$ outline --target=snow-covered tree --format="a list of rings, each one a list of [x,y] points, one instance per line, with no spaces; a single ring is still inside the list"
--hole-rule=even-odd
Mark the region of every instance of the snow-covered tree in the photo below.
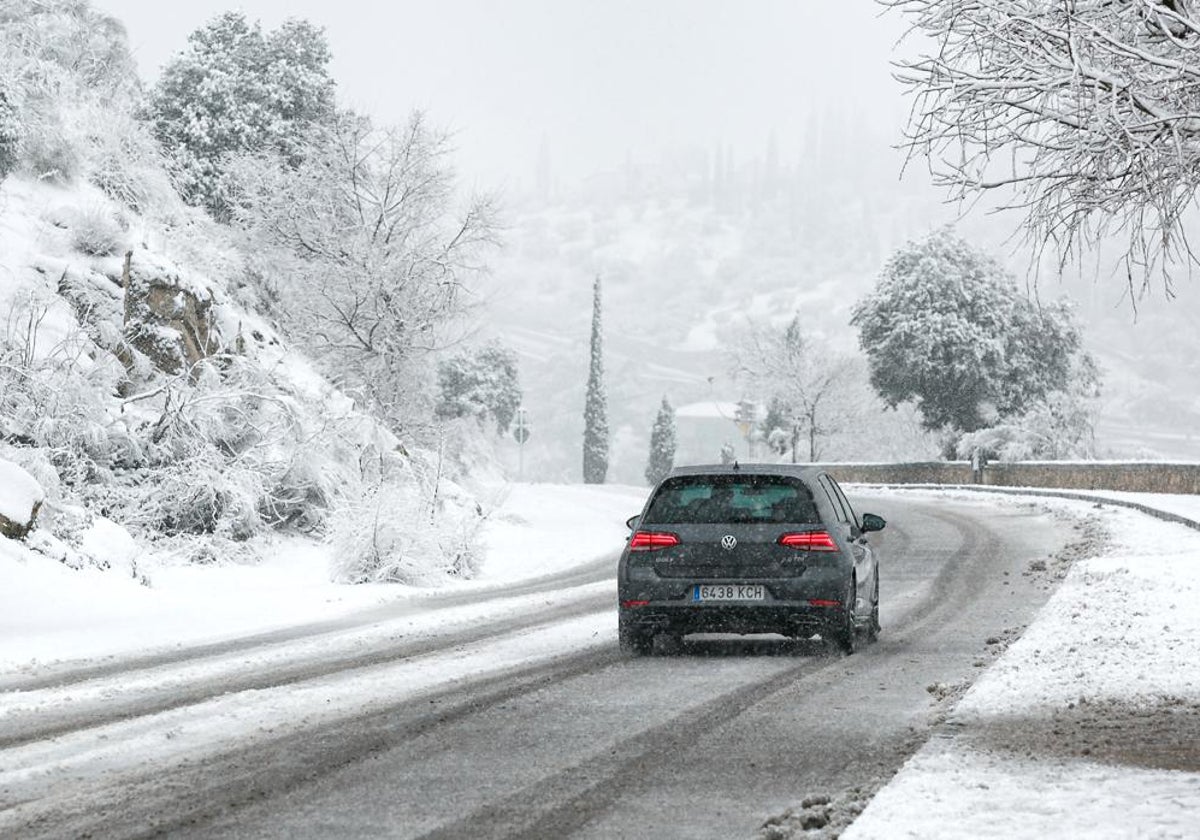
[[[998,263],[944,228],[921,240],[902,247],[887,261],[875,290],[855,306],[852,323],[859,328],[860,343],[867,355],[872,385],[889,406],[915,400],[927,429],[951,432],[956,436],[1021,416],[1057,392],[1095,386],[1095,367],[1080,345],[1080,335],[1067,300],[1040,304],[1026,296]],[[1073,383],[1072,377],[1092,380]]]
[[[224,12],[189,35],[188,48],[166,66],[150,97],[148,116],[157,137],[175,163],[180,190],[188,202],[203,206],[222,219],[231,211],[226,157],[246,152],[267,151],[280,155],[290,166],[298,165],[306,149],[306,136],[313,127],[327,122],[334,114],[334,83],[327,69],[331,57],[322,30],[303,20],[288,19],[275,31],[264,34],[258,22],[249,23],[241,12]]]
[[[584,413],[583,470],[584,482],[590,484],[603,484],[606,476],[608,465],[609,432],[608,428],[606,395],[603,377],[601,291],[601,282],[598,276],[593,285],[593,311],[590,344],[590,361]]]
[[[464,290],[485,271],[484,257],[497,240],[492,207],[488,198],[472,199],[461,208],[455,194],[455,172],[447,160],[451,150],[447,134],[432,127],[419,111],[401,128],[375,129],[367,119],[346,112],[311,135],[296,168],[277,163],[272,156],[243,158],[234,169],[241,189],[236,222],[248,233],[255,267],[291,332],[319,350],[323,366],[336,382],[399,426],[410,430],[433,417],[433,402],[422,395],[433,390],[427,354],[447,346],[446,330],[464,313],[470,300]]]
[[[651,431],[649,456],[645,476],[648,483],[654,485],[668,474],[673,467],[677,444],[675,413],[666,396],[664,396]]]
[[[851,384],[848,379],[850,364],[848,359],[828,349],[823,342],[804,337],[799,314],[783,328],[751,324],[739,334],[736,341],[734,374],[767,396],[768,412],[755,431],[778,454],[792,453],[793,462],[801,455],[798,451],[801,433],[806,437],[807,460],[814,461],[819,457],[822,440],[839,429],[848,410],[843,397]]]
[[[1111,233],[1126,236],[1125,258],[1131,277],[1141,270],[1143,282],[1157,263],[1168,286],[1167,259],[1196,259],[1184,236],[1183,212],[1194,202],[1200,167],[1200,92],[1196,54],[1200,41],[1200,6],[1189,0],[877,0],[910,16],[913,31],[932,40],[919,58],[904,62],[898,76],[917,94],[907,134],[913,156],[929,161],[936,179],[958,199],[1000,189],[1009,191],[1034,241],[1058,245],[1066,254],[1081,241],[1094,241]]]
[[[436,409],[438,415],[445,418],[474,417],[482,423],[488,418],[496,424],[497,432],[501,434],[507,432],[522,401],[522,393],[519,382],[516,354],[497,343],[493,343],[475,352],[463,352],[438,364],[439,400]]]

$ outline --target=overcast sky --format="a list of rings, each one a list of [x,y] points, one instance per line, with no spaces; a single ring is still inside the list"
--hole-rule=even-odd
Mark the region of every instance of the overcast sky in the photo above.
[[[411,0],[382,4],[375,0],[192,0],[180,4],[158,0],[93,0],[94,5],[124,21],[144,78],[153,81],[164,62],[184,47],[187,34],[223,10],[238,9],[272,29],[286,17],[302,17],[325,28],[342,101],[387,122],[400,122],[413,107],[428,109],[435,122],[456,130],[461,167],[466,175],[515,185],[531,178],[541,138],[547,138],[555,174],[571,177],[620,163],[628,153],[651,160],[664,149],[732,143],[742,157],[760,154],[773,130],[786,163],[812,110],[855,103],[863,118],[886,126],[897,125],[903,102],[889,69],[890,52],[903,23],[868,0],[551,0]]]

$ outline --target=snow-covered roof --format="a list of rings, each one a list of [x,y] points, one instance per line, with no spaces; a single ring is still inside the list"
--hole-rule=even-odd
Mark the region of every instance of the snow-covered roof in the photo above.
[[[735,422],[739,409],[739,403],[730,401],[700,401],[681,406],[675,410],[676,418],[704,418],[721,419]],[[760,419],[765,416],[765,409],[763,405],[755,404],[756,418]]]

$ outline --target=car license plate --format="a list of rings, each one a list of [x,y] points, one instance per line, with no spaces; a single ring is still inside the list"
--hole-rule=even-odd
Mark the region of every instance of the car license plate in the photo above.
[[[715,585],[694,585],[691,599],[695,602],[708,601],[760,601],[765,599],[765,589],[763,585],[719,584]]]

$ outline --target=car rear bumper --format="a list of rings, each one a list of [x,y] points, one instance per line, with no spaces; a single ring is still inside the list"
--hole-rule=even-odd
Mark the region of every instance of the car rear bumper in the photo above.
[[[644,632],[683,635],[702,632],[747,634],[756,633],[778,633],[791,636],[810,636],[815,633],[827,633],[845,621],[843,606],[813,606],[806,603],[788,604],[773,603],[760,605],[728,604],[685,605],[653,602],[642,606],[621,606],[622,620]]]

